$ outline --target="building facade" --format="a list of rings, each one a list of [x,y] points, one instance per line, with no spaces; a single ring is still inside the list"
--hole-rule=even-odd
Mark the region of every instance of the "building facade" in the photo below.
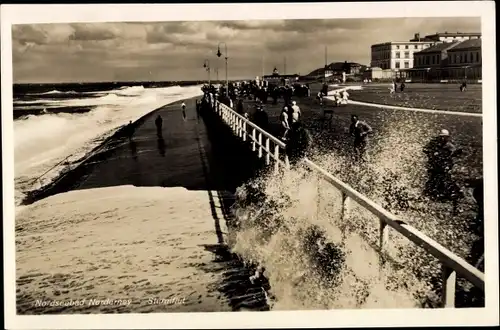
[[[443,49],[448,49],[448,46],[442,46],[442,50],[436,49],[432,50],[436,53],[426,52],[426,50],[440,44],[447,44],[456,45],[463,42],[480,43],[481,37],[481,33],[463,33],[459,32],[453,33],[443,32],[445,33],[437,33],[423,37],[417,32],[412,40],[405,42],[388,42],[377,44],[371,46],[371,60],[370,64],[371,68],[380,68],[384,72],[389,70],[393,72],[393,78],[403,78],[407,77],[407,73],[416,67],[436,68],[448,65],[442,63],[447,57],[446,50],[443,54]],[[465,62],[465,56],[469,56],[466,60],[471,61],[470,56],[478,56],[468,54],[471,52],[477,52],[477,46],[475,50],[468,50],[464,49],[463,54],[457,54]],[[417,60],[414,55],[419,53],[420,55]],[[449,62],[456,62],[456,56]],[[383,73],[384,78],[389,73]],[[423,61],[418,64],[417,61]]]
[[[473,39],[462,42],[448,51],[448,60],[446,68],[450,79],[460,79],[460,77],[467,79],[478,80],[482,79],[482,62],[481,43],[481,39]]]
[[[429,47],[435,43],[427,40],[423,42],[389,42],[377,44],[371,46],[371,60],[370,67],[378,67],[384,70],[392,69],[391,70],[409,69],[414,67],[413,58],[413,54]]]
[[[481,39],[475,38],[459,42],[441,43],[415,54],[415,67],[407,71],[407,75],[411,80],[420,81],[475,80],[482,79]]]

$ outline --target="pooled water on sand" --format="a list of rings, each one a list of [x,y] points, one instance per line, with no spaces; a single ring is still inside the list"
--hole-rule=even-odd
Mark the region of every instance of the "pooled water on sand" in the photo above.
[[[279,175],[264,175],[238,190],[235,211],[239,224],[234,241],[234,251],[252,262],[263,265],[271,285],[271,294],[277,298],[272,309],[390,308],[407,308],[437,306],[439,301],[441,269],[438,260],[389,227],[389,238],[383,264],[375,248],[379,243],[379,219],[349,199],[342,219],[342,195],[338,190],[302,166]],[[370,161],[365,164],[353,164],[346,153],[334,151],[310,156],[314,162],[374,201],[460,256],[466,257],[474,237],[467,228],[467,215],[451,216],[449,205],[437,204],[421,196],[425,181],[425,159],[422,149],[432,130],[409,113],[403,122],[378,128],[378,134],[383,135],[383,139],[373,139],[370,151]],[[463,200],[464,205],[471,207],[471,201]]]

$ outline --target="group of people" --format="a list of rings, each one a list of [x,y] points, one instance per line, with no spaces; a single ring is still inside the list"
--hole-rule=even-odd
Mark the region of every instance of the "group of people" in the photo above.
[[[345,90],[335,91],[332,93],[333,101],[335,106],[345,105],[348,104],[349,98],[349,93],[344,89]]]
[[[398,89],[398,85],[396,81],[393,81],[390,88],[389,87],[390,93],[391,94],[392,94],[396,93]],[[399,84],[399,88],[400,92],[404,92],[405,88],[406,87],[404,82],[401,82],[400,86]]]
[[[456,196],[460,194],[460,190],[457,185],[453,183],[451,172],[455,159],[462,153],[461,149],[457,149],[451,141],[450,132],[443,129],[438,136],[432,139],[424,149],[424,154],[428,157],[427,166],[428,178],[425,191],[427,195],[440,199],[449,199],[456,200]],[[296,101],[286,99],[280,115],[281,130],[280,138],[287,143],[287,152],[290,162],[294,163],[306,155],[312,144],[311,136],[301,123],[302,112]],[[357,115],[353,114],[350,121],[349,133],[353,138],[353,157],[356,162],[361,163],[368,161],[367,153],[369,136],[373,134],[373,128],[367,123],[359,119]],[[269,118],[264,108],[264,100],[258,100],[255,112],[252,117],[252,121],[264,130],[269,132]],[[333,93],[335,104],[344,104],[348,99],[349,95],[346,91]],[[235,107],[236,112],[248,118],[251,116],[244,110],[243,98],[239,98]],[[212,94],[206,93],[204,98],[209,103],[213,104],[214,100]],[[406,86],[401,83],[399,87],[402,92]],[[398,87],[394,81],[393,90]],[[323,90],[317,95],[323,95]],[[259,90],[254,88],[254,92]]]

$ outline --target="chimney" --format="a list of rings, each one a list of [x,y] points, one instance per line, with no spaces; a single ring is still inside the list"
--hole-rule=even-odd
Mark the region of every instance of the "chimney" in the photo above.
[[[420,41],[420,34],[419,33],[415,33],[414,38],[415,40]]]

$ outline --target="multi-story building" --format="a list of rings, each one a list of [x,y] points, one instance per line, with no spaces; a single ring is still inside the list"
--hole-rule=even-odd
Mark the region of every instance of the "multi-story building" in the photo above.
[[[444,43],[440,43],[428,48],[414,54],[414,58],[415,68],[420,68],[424,67],[426,68],[437,67],[445,66],[448,58],[448,51],[459,44],[461,42],[453,42],[449,43],[448,42]]]
[[[391,70],[408,69],[413,67],[413,54],[429,47],[435,43],[431,41],[412,42],[406,41],[408,42],[389,42],[377,44],[371,46],[371,67],[378,67],[384,70],[391,69]]]
[[[480,43],[481,33],[451,33],[445,32],[443,33],[437,33],[423,37],[417,32],[412,40],[403,42],[388,42],[376,44],[371,46],[371,61],[370,66],[373,68],[379,68],[389,73],[384,73],[383,76],[392,75],[392,78],[405,77],[407,71],[417,66],[414,59],[414,54],[425,50],[437,44],[446,43],[456,44],[458,42],[478,40]],[[433,55],[436,63],[430,65],[439,66],[442,59],[437,52]],[[430,63],[432,63],[432,57],[428,53]],[[443,49],[447,48],[445,45]]]
[[[448,51],[447,71],[450,79],[458,79],[462,77],[465,79],[482,79],[482,62],[481,43],[481,39],[472,39],[460,43]]]
[[[473,80],[480,80],[482,75],[481,39],[468,39],[460,42],[444,42],[414,54],[415,60],[415,67],[407,71],[407,75],[413,80],[423,80],[427,81],[440,80],[462,80],[466,79]]]

